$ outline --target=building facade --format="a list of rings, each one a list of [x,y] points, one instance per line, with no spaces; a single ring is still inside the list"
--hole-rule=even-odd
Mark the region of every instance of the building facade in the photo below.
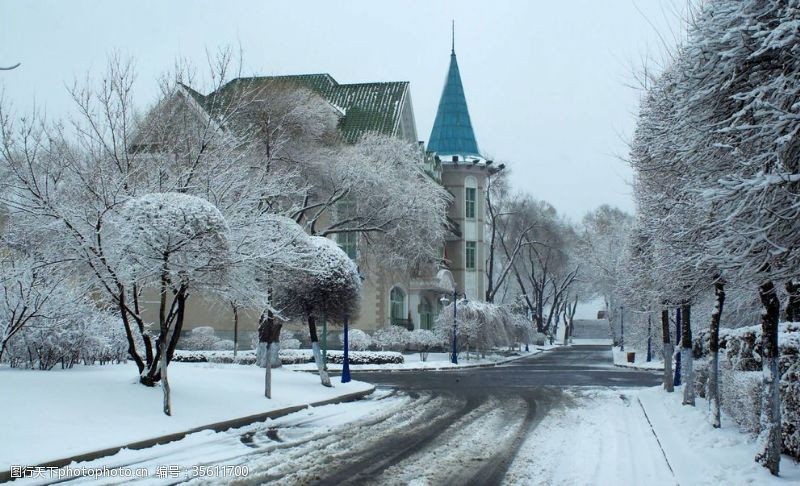
[[[327,102],[339,115],[338,129],[345,141],[352,143],[368,132],[376,132],[419,145],[420,162],[425,164],[427,173],[445,187],[453,197],[448,212],[450,230],[442,251],[442,261],[425,268],[384,268],[376,261],[360,261],[365,257],[359,249],[360,240],[351,233],[335,235],[334,239],[345,252],[359,263],[365,278],[359,315],[352,318],[353,327],[369,331],[392,325],[414,328],[431,329],[440,310],[442,297],[451,297],[454,290],[472,300],[484,300],[486,286],[485,267],[486,254],[485,233],[486,220],[485,195],[488,177],[496,168],[480,154],[471,122],[456,57],[453,51],[436,117],[427,148],[418,138],[408,82],[341,84],[328,74],[244,78],[233,80],[215,93],[203,95],[186,86],[179,93],[199,110],[210,111],[213,97],[221,95],[241,83],[268,83],[277,81],[314,92]],[[184,332],[200,326],[213,326],[221,337],[233,338],[233,312],[227,304],[209,299],[195,298],[187,310]],[[239,336],[243,347],[247,345],[246,337],[257,330],[259,313],[242,308],[239,312]]]

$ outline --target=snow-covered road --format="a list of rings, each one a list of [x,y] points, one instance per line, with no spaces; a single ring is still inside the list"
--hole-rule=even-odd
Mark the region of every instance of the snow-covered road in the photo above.
[[[359,375],[359,379],[385,383],[372,397],[356,402],[305,410],[279,419],[221,433],[205,432],[190,435],[183,440],[142,450],[129,450],[79,466],[146,470],[146,478],[136,482],[148,484],[173,484],[186,481],[193,484],[433,484],[674,484],[669,468],[640,410],[631,405],[628,388],[613,389],[609,386],[648,384],[658,379],[656,375],[612,368],[609,348],[596,346],[563,349],[501,367],[470,371]],[[118,483],[124,480],[105,477],[103,483]],[[589,382],[600,384],[602,388],[579,386]],[[40,484],[53,481],[25,480]]]

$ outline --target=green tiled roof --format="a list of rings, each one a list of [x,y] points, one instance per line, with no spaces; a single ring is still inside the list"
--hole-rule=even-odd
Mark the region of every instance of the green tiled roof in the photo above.
[[[340,84],[328,74],[301,75],[240,78],[233,80],[214,93],[204,96],[189,88],[189,94],[206,110],[213,112],[212,101],[218,96],[225,98],[226,94],[241,87],[278,82],[295,83],[318,94],[345,114],[340,121],[339,127],[344,139],[352,143],[365,133],[373,131],[388,135],[396,135],[401,121],[402,107],[408,94],[409,82],[396,82]]]

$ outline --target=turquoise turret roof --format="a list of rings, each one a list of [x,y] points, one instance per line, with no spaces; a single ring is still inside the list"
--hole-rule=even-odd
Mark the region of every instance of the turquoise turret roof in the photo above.
[[[454,49],[451,54],[450,64],[444,88],[440,100],[436,116],[428,145],[428,150],[443,155],[480,156],[470,118]]]

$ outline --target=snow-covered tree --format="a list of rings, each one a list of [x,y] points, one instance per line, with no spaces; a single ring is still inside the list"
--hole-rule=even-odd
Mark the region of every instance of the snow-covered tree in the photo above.
[[[209,202],[198,197],[179,193],[154,193],[130,199],[113,215],[104,235],[111,259],[123,263],[117,278],[133,287],[156,290],[159,297],[159,334],[155,356],[144,380],[152,384],[161,379],[164,395],[164,413],[171,416],[170,389],[167,377],[167,367],[182,330],[187,300],[192,291],[210,291],[223,289],[230,257],[227,223],[219,210]]]
[[[526,197],[515,202],[511,211],[515,213],[509,233],[509,242],[501,241],[506,260],[512,262],[511,269],[513,274],[515,286],[513,290],[520,298],[532,315],[538,331],[551,335],[556,326],[569,295],[571,286],[576,282],[580,267],[575,258],[573,244],[576,239],[574,228],[567,222],[558,216],[555,208],[543,201],[536,201]],[[519,244],[516,250],[508,244]],[[514,257],[515,250],[519,254]]]
[[[756,458],[777,475],[780,455],[780,409],[778,403],[777,348],[777,325],[780,315],[779,282],[783,282],[790,296],[797,276],[798,262],[796,221],[800,212],[798,161],[797,83],[799,74],[796,28],[800,11],[795,4],[772,0],[714,0],[700,4],[688,29],[686,41],[676,52],[673,61],[649,91],[640,116],[631,158],[637,173],[636,189],[639,208],[653,227],[657,272],[666,277],[662,295],[688,315],[690,302],[699,295],[715,290],[716,306],[710,317],[713,337],[721,319],[722,304],[727,301],[725,289],[756,288],[764,310],[762,320],[764,387],[761,441],[763,449]]]
[[[304,267],[296,272],[294,278],[275,290],[273,305],[282,315],[305,319],[307,323],[314,356],[323,385],[331,386],[329,378],[322,362],[316,325],[317,319],[324,317],[337,323],[356,314],[359,304],[361,288],[361,279],[354,262],[332,241],[323,237],[311,236],[307,238],[311,249],[309,257],[304,263]]]

